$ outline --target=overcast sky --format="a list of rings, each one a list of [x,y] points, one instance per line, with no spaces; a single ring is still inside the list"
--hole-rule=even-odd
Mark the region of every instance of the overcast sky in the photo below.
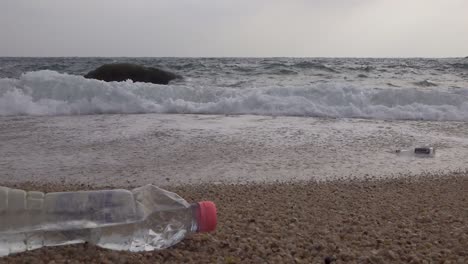
[[[241,56],[257,57],[282,56],[319,57],[451,57],[468,56],[468,0],[172,0],[0,0],[0,56],[175,56],[179,57],[192,56],[196,57]]]

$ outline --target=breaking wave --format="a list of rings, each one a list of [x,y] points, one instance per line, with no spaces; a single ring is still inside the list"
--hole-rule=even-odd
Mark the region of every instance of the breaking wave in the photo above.
[[[119,113],[127,114],[134,113],[182,113],[205,114],[245,114],[359,118],[421,120],[455,120],[468,121],[468,88],[461,88],[450,92],[439,90],[422,90],[415,88],[399,89],[401,88],[372,89],[353,86],[345,83],[317,84],[304,87],[271,87],[238,89],[229,87],[195,87],[183,84],[159,85],[144,83],[135,83],[131,81],[108,83],[96,80],[90,80],[80,76],[63,74],[48,70],[24,73],[19,79],[0,78],[0,116],[29,115],[69,115]]]

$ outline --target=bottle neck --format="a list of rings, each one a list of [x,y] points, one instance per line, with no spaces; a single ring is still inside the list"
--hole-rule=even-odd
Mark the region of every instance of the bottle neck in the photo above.
[[[192,223],[190,231],[193,232],[198,232],[199,230],[199,224],[198,222],[200,218],[200,207],[198,203],[192,203],[190,206],[190,208],[192,212]]]

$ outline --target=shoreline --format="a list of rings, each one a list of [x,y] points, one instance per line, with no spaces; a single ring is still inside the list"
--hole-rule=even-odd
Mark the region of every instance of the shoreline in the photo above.
[[[190,202],[202,200],[213,200],[218,206],[218,226],[216,232],[207,234],[194,234],[168,250],[139,253],[120,252],[101,249],[91,245],[79,245],[45,248],[1,258],[0,263],[66,263],[66,259],[74,263],[182,263],[324,263],[326,257],[339,263],[419,263],[425,260],[434,262],[465,263],[468,259],[468,208],[468,173],[464,172],[453,175],[440,175],[432,174],[392,179],[295,183],[278,183],[237,185],[233,184],[209,184],[201,185],[165,186],[169,190],[175,192]],[[66,185],[58,183],[25,183],[8,186],[27,190],[58,191],[102,188],[78,184]]]
[[[1,258],[0,263],[88,263],[233,263],[324,263],[326,258],[341,263],[417,263],[427,260],[434,262],[468,263],[468,167],[464,160],[468,160],[468,122],[389,121],[354,119],[330,119],[291,117],[142,114],[138,115],[109,115],[0,118],[0,184],[9,187],[49,192],[114,188],[128,189],[151,183],[176,193],[190,202],[212,200],[217,204],[219,215],[217,232],[207,234],[194,234],[174,247],[166,250],[142,253],[109,251],[90,245],[80,245],[46,248]],[[413,145],[428,144],[437,148],[436,158],[398,157],[392,150]]]
[[[392,121],[357,119],[335,119],[294,117],[199,115],[167,114],[142,114],[138,115],[104,115],[36,117],[0,117],[0,181],[12,184],[26,181],[75,184],[90,184],[94,186],[132,186],[152,183],[158,185],[178,185],[204,183],[242,183],[247,182],[260,183],[282,181],[336,180],[345,178],[390,177],[401,175],[417,175],[428,172],[445,173],[467,169],[468,151],[468,122],[404,121]],[[436,148],[436,158],[401,157],[395,154],[395,150],[409,148],[417,146],[431,146]]]

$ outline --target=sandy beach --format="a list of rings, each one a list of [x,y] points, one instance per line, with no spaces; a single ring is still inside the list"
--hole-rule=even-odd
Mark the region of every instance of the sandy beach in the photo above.
[[[219,223],[216,233],[194,234],[171,249],[154,252],[138,253],[118,252],[100,249],[91,245],[79,245],[41,249],[1,258],[0,263],[325,263],[466,263],[468,259],[468,176],[465,162],[468,158],[467,124],[461,122],[387,121],[356,119],[331,119],[287,117],[175,115],[113,115],[38,117],[0,117],[0,185],[28,190],[57,191],[114,188],[130,188],[152,183],[176,192],[189,201],[212,200],[218,205]],[[433,158],[399,157],[393,152],[395,148],[426,144],[437,147],[437,155]]]
[[[208,234],[195,234],[170,249],[157,252],[136,253],[120,252],[100,249],[90,245],[80,245],[41,249],[0,259],[0,263],[325,263],[326,259],[342,263],[466,263],[468,259],[468,191],[468,174],[452,175],[426,175],[417,177],[388,180],[372,180],[341,182],[292,184],[208,185],[177,186],[169,189],[178,193],[190,201],[213,200],[219,208],[219,224],[216,232]],[[13,186],[19,188],[53,191],[89,189],[93,186],[24,183]]]

